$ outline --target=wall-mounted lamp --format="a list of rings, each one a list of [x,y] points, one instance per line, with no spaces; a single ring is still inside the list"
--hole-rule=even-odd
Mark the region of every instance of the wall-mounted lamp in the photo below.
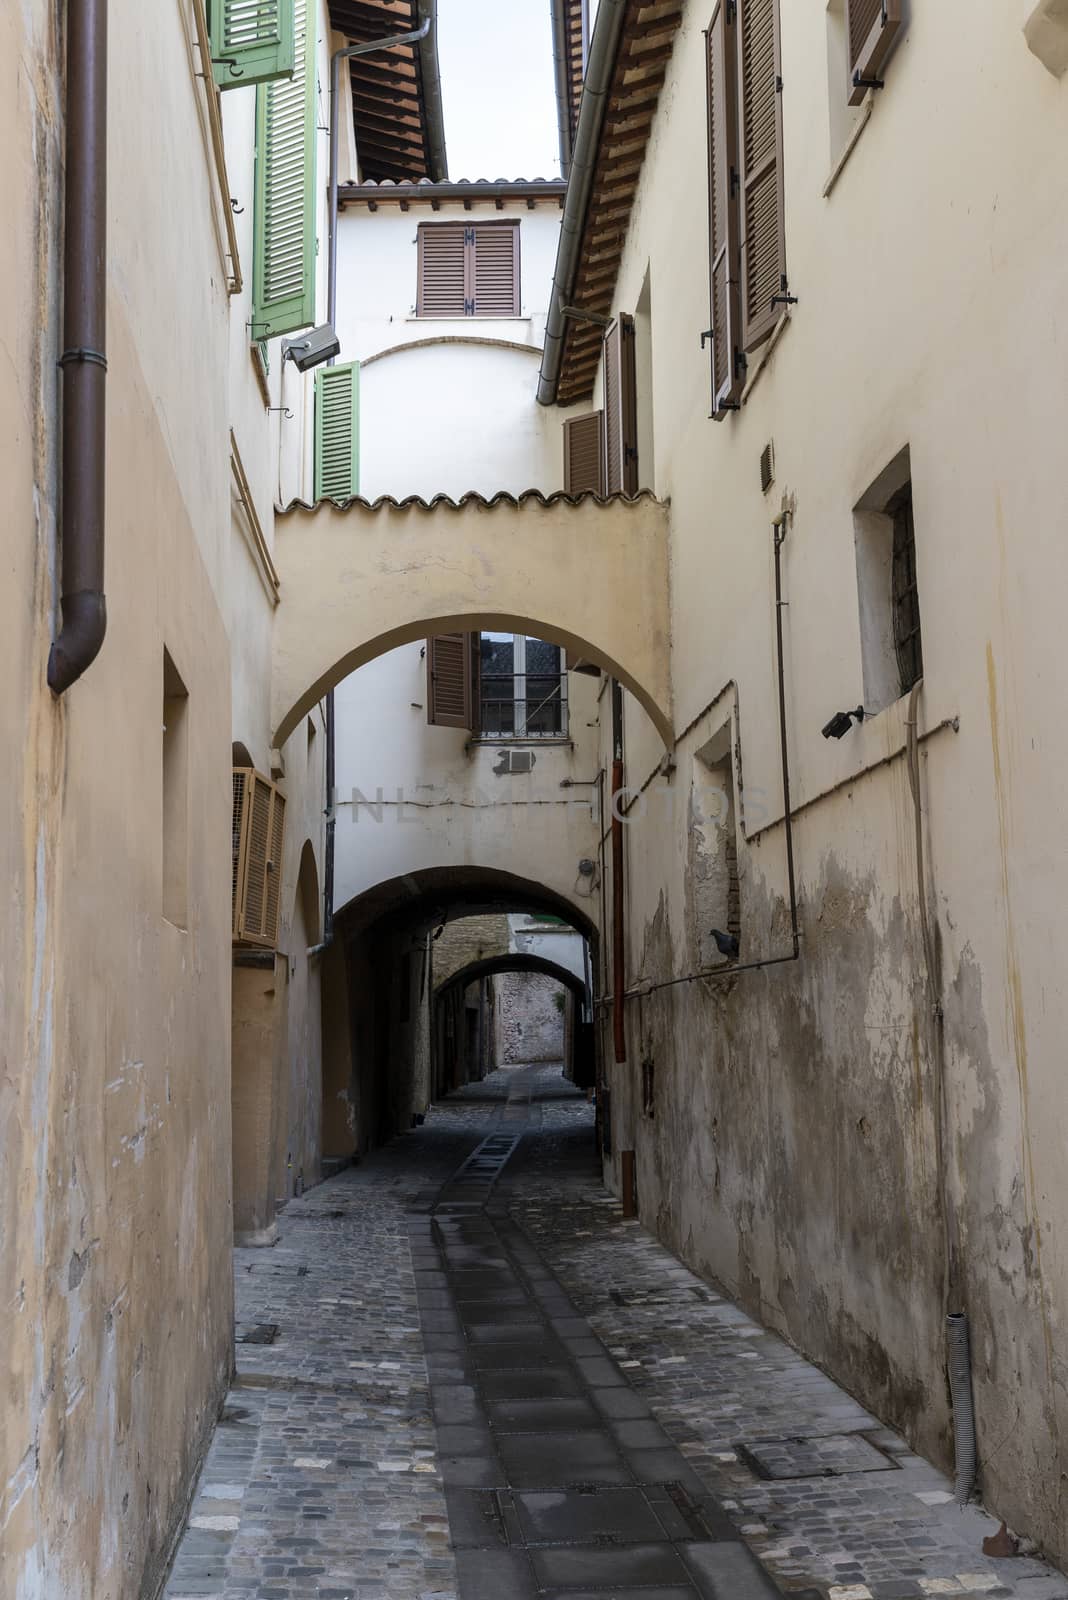
[[[864,706],[859,706],[851,711],[839,711],[825,724],[821,731],[824,738],[841,739],[850,731],[854,718],[858,724],[863,721],[865,717]]]
[[[300,372],[305,372],[327,361],[334,359],[340,352],[340,342],[332,325],[328,323],[312,329],[299,340],[283,340],[282,361],[291,360]]]

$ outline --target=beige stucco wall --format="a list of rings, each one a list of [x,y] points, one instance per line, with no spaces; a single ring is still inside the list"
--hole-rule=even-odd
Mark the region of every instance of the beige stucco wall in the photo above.
[[[1061,1044],[1067,1019],[1056,932],[1066,876],[1059,821],[1059,609],[1065,574],[1061,436],[1068,403],[1062,275],[1068,232],[1063,204],[1067,90],[1029,51],[1020,29],[1031,6],[977,8],[958,1],[919,8],[830,198],[821,193],[833,162],[823,12],[782,4],[787,252],[790,290],[800,298],[737,417],[710,423],[708,358],[695,337],[708,317],[707,229],[704,162],[703,8],[687,5],[646,159],[618,287],[617,308],[633,311],[649,274],[654,458],[640,474],[671,502],[672,674],[679,764],[627,830],[628,981],[684,974],[698,965],[689,821],[696,752],[729,722],[745,826],[739,854],[743,961],[788,950],[775,676],[771,520],[787,490],[797,502],[784,549],[787,697],[802,915],[801,963],[714,985],[681,985],[628,1008],[628,1066],[611,1070],[617,1148],[636,1147],[641,1210],[691,1262],[712,1273],[940,1460],[951,1440],[942,1367],[942,1228],[934,1117],[934,1032],[919,941],[913,809],[903,760],[905,705],[899,701],[837,743],[819,737],[830,713],[864,700],[852,508],[885,464],[910,445],[925,666],[920,732],[959,717],[959,731],[932,732],[921,757],[928,900],[941,961],[948,1115],[946,1204],[961,1279],[952,1296],[971,1316],[983,1486],[990,1505],[1065,1557],[1063,1402],[1056,1349],[1068,1307]],[[628,783],[641,784],[660,757],[646,720],[627,700]],[[641,1117],[637,1064],[646,1053],[657,1060],[657,1119]],[[774,438],[777,483],[761,496],[759,453]]]
[[[0,856],[9,886],[0,931],[0,1595],[26,1600],[119,1600],[154,1591],[229,1374],[232,1342],[230,815],[231,740],[245,741],[261,769],[270,771],[269,656],[273,608],[232,513],[229,429],[238,436],[267,541],[273,540],[274,433],[248,359],[243,302],[227,300],[221,196],[215,183],[188,0],[164,6],[151,24],[126,0],[111,5],[109,59],[107,640],[87,675],[57,703],[44,685],[60,561],[56,532],[62,103],[55,8],[33,1],[0,18],[5,217],[0,276],[9,310],[0,378],[1,453],[8,496],[7,566],[0,606],[0,733],[5,751]],[[187,690],[186,914],[162,915],[162,749],[164,648]],[[290,813],[283,904],[292,907],[303,840],[321,857],[323,760],[306,756],[303,723],[284,756]],[[251,219],[251,142],[233,162],[234,188]],[[305,930],[290,923],[284,939],[302,944]],[[307,981],[308,1015],[314,1030],[314,981]]]

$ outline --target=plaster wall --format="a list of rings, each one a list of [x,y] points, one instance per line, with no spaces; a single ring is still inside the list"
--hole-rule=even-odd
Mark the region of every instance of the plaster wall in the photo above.
[[[743,962],[790,951],[776,697],[771,520],[788,492],[795,506],[783,552],[787,697],[802,931],[800,963],[662,990],[628,1006],[628,1063],[610,1070],[616,1148],[637,1148],[640,1211],[685,1258],[714,1276],[940,1461],[951,1449],[942,1353],[944,1226],[951,1248],[950,1302],[971,1316],[976,1406],[987,1502],[1063,1560],[1068,1550],[1063,1471],[1065,1415],[1055,1347],[1068,1310],[1061,1043],[1068,1018],[1057,934],[1067,875],[1058,800],[1063,781],[1057,657],[1065,566],[1060,438],[1068,405],[1065,362],[1050,358],[1068,335],[1060,282],[1068,235],[1062,192],[1068,97],[1022,36],[1030,5],[984,9],[953,1],[917,8],[847,162],[826,198],[842,80],[830,83],[823,11],[781,5],[788,284],[800,303],[752,364],[743,410],[722,423],[709,421],[709,368],[695,335],[708,318],[705,180],[704,9],[687,5],[648,149],[619,280],[616,307],[634,311],[649,281],[654,460],[639,469],[672,504],[672,675],[678,740],[674,775],[656,780],[626,827],[628,984],[691,973],[701,962],[689,872],[695,753],[726,728],[734,753]],[[913,811],[904,760],[906,702],[896,701],[838,743],[819,737],[829,714],[864,699],[852,507],[906,443],[911,455],[925,676],[919,706],[926,885],[944,1024],[947,1131],[940,1155],[936,1133],[938,1040],[920,939]],[[640,786],[660,759],[644,714],[627,698],[627,783]],[[656,1060],[656,1119],[641,1116],[639,1063]],[[766,441],[775,439],[776,483],[763,497],[757,468]]]
[[[271,429],[262,398],[234,381],[222,207],[211,156],[190,4],[165,5],[150,25],[128,0],[112,3],[109,28],[108,198],[107,639],[88,673],[58,702],[44,684],[58,592],[57,478],[61,276],[62,60],[57,8],[32,0],[0,16],[5,218],[0,277],[9,311],[0,376],[0,448],[10,516],[0,620],[0,735],[7,758],[0,790],[0,857],[9,891],[0,923],[0,1541],[0,1595],[25,1600],[121,1600],[155,1592],[227,1381],[232,1349],[230,814],[230,742],[241,737],[269,771],[269,599],[240,566],[249,559],[232,520],[229,428],[242,438],[267,538],[272,538]],[[167,885],[185,879],[180,910],[164,897],[164,650],[185,687],[185,754],[167,785],[185,819],[168,848]],[[321,765],[313,804],[306,771],[290,794],[291,837],[305,838],[322,809]],[[284,868],[294,885],[301,846]]]

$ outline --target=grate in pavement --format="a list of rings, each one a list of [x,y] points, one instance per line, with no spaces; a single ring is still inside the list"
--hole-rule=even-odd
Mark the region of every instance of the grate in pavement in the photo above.
[[[898,1469],[898,1463],[885,1454],[860,1432],[807,1437],[801,1436],[740,1442],[736,1446],[738,1454],[761,1479],[770,1480],[833,1477]]]

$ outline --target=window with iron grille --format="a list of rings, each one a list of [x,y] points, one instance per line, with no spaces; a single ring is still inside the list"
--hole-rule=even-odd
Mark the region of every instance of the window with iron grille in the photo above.
[[[531,637],[506,633],[481,633],[480,638],[480,699],[479,732],[483,737],[536,738],[559,738],[567,736],[567,674],[563,651],[559,646]]]
[[[907,693],[922,676],[923,670],[911,481],[903,487],[888,505],[887,512],[893,524],[892,567],[892,595],[893,635],[902,694]]]
[[[854,524],[863,675],[863,703],[867,714],[875,714],[908,693],[923,674],[922,638],[910,455],[906,446],[883,471],[854,508]]]

